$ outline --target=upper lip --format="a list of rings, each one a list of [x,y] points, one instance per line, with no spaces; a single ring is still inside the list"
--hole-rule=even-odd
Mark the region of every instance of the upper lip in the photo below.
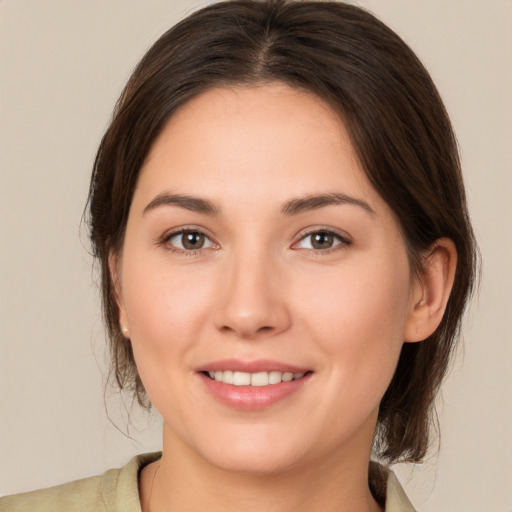
[[[223,359],[221,360],[213,361],[201,366],[198,370],[199,372],[234,371],[252,373],[275,371],[297,373],[304,373],[312,370],[308,368],[273,360],[267,360],[261,359],[250,361],[246,361],[234,359]]]

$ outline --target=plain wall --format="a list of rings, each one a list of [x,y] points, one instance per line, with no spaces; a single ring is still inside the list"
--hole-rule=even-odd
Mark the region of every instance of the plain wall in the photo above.
[[[134,454],[160,448],[159,418],[135,414],[132,440],[120,433],[107,419],[104,403],[104,342],[97,289],[85,229],[80,227],[93,157],[115,102],[131,70],[150,44],[172,24],[205,2],[187,0],[0,0],[0,487],[1,495],[47,486],[90,475],[124,464]],[[398,467],[397,471],[416,507],[424,512],[511,512],[512,454],[512,346],[511,342],[512,284],[512,94],[512,2],[508,0],[360,0],[359,4],[368,7],[400,34],[418,54],[431,73],[445,101],[459,139],[470,207],[484,262],[481,290],[466,324],[464,346],[447,381],[440,406],[441,451],[416,468]],[[127,421],[123,406],[115,396],[108,399],[110,416],[123,429]]]

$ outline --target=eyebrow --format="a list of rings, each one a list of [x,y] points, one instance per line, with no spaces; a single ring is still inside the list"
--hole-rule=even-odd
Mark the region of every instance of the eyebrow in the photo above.
[[[313,195],[289,200],[282,206],[281,213],[286,216],[290,216],[332,205],[342,205],[347,204],[357,206],[374,215],[374,211],[365,201],[340,193],[331,193],[329,194]],[[161,193],[154,198],[143,210],[143,214],[162,206],[177,206],[192,211],[212,216],[220,214],[219,208],[212,202],[208,200],[192,196],[179,194]]]
[[[369,213],[375,216],[375,211],[371,208],[369,204],[362,200],[340,193],[332,193],[328,194],[314,195],[293,199],[285,203],[282,209],[282,214],[287,216],[294,215],[332,205],[342,205],[346,204],[360,207]]]
[[[157,196],[144,208],[143,213],[144,214],[161,206],[177,206],[192,211],[212,216],[217,215],[220,213],[218,208],[210,201],[200,198],[186,195],[163,193]]]

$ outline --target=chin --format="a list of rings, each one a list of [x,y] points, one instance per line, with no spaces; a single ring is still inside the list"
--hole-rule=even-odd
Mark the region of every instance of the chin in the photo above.
[[[297,442],[293,442],[288,432],[284,434],[269,431],[265,428],[255,429],[254,427],[246,429],[242,426],[238,426],[236,434],[223,436],[211,436],[208,445],[201,447],[196,445],[196,453],[200,449],[199,455],[209,464],[221,470],[236,473],[267,475],[283,472],[297,465],[306,454],[297,449]]]
[[[276,453],[276,449],[256,452],[254,449],[241,450],[235,449],[227,453],[220,454],[218,453],[213,454],[208,462],[213,466],[221,470],[232,473],[256,475],[264,476],[275,475],[289,470],[296,465],[296,454],[282,453]]]

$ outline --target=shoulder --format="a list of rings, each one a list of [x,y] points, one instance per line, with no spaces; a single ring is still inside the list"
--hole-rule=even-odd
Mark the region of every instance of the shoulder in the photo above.
[[[112,512],[116,510],[122,510],[128,512],[140,512],[140,506],[138,490],[138,474],[141,468],[158,458],[160,453],[142,455],[132,458],[128,464],[122,468],[109,470],[102,475],[83,479],[57,486],[30,492],[0,498],[0,512]]]
[[[387,491],[385,512],[416,512],[412,504],[408,498],[396,475],[390,470],[387,481]]]
[[[415,512],[414,508],[395,474],[388,468],[382,465],[372,461],[370,464],[369,479],[369,485],[376,500],[383,506],[385,512]]]
[[[97,476],[67,483],[63,485],[5,497],[0,499],[0,512],[16,512],[27,511],[34,512],[67,511],[72,512],[80,510],[88,511],[101,512],[109,510],[104,505],[101,494],[101,476]]]

